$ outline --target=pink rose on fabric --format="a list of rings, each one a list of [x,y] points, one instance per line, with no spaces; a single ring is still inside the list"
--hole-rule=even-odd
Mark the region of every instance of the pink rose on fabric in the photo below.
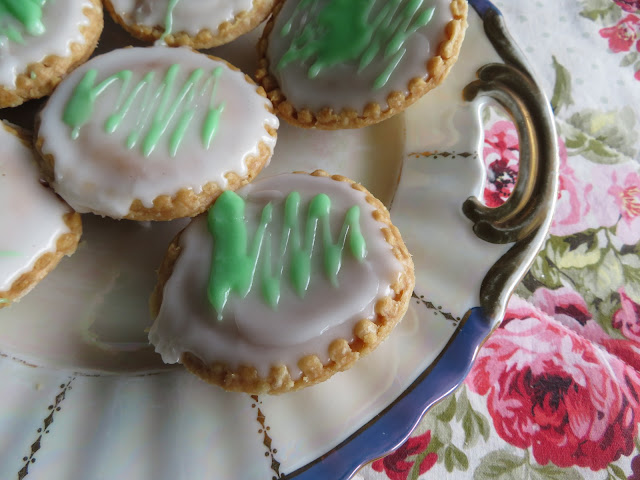
[[[610,353],[618,357],[626,364],[638,371],[640,371],[640,345],[630,340],[624,339],[613,339],[609,338],[602,342],[602,346]]]
[[[412,469],[414,464],[414,460],[407,460],[408,457],[420,454],[428,448],[431,440],[431,431],[428,431],[423,434],[415,437],[410,438],[394,452],[381,459],[377,460],[372,463],[373,470],[385,473],[390,480],[407,480],[408,476]],[[436,452],[430,452],[423,459],[419,467],[419,475],[423,474],[434,466],[438,458]]]
[[[614,53],[627,52],[631,49],[632,45],[638,40],[638,33],[640,30],[640,18],[635,15],[630,14],[618,22],[615,26],[604,28],[599,31],[601,37],[608,39],[609,47]]]
[[[640,241],[640,224],[638,219],[640,212],[640,170],[635,162],[627,162],[622,164],[610,165],[593,165],[587,173],[590,178],[598,180],[589,195],[589,202],[591,209],[589,222],[595,227],[615,227],[616,234],[623,243],[632,245]]]
[[[633,451],[640,410],[640,379],[636,371],[561,325],[544,313],[518,297],[514,297],[510,303],[502,326],[491,336],[482,349],[466,383],[476,393],[487,396],[487,406],[497,433],[506,441],[519,448],[531,448],[534,457],[541,466],[551,462],[560,467],[578,466],[598,470],[606,468],[608,464]]]
[[[592,317],[584,300],[577,292],[568,287],[562,287],[555,290],[544,288],[540,288],[535,291],[533,298],[533,303],[541,310],[545,313],[566,325],[571,324],[567,319],[570,319],[584,326]]]
[[[612,323],[613,327],[620,330],[625,337],[634,341],[640,343],[640,305],[636,303],[627,295],[624,287],[621,287],[618,291],[621,302],[621,308],[615,312],[612,318]]]
[[[516,128],[512,122],[502,120],[495,123],[485,134],[483,154],[487,172],[487,180],[484,193],[484,200],[487,206],[494,207],[502,205],[510,195],[517,180],[519,155],[519,142]]]
[[[622,184],[618,184],[618,172],[614,171],[612,177],[613,183],[608,190],[608,194],[612,195],[618,207],[620,214],[620,220],[617,225],[616,232],[616,236],[622,240],[626,245],[633,245],[640,241],[640,176],[637,171],[628,172],[624,178]]]
[[[594,192],[594,186],[590,183],[585,185],[581,182],[570,164],[565,143],[560,137],[558,141],[560,164],[558,201],[550,233],[557,236],[566,236],[600,226],[604,215],[590,216],[593,201],[599,208],[603,204],[602,199],[607,193]],[[507,200],[515,185],[518,176],[519,148],[517,131],[513,123],[506,121],[498,121],[486,132],[483,152],[487,173],[487,179],[484,192],[484,203],[491,207],[500,206]],[[608,211],[603,213],[611,217],[607,226],[613,226],[617,220],[617,209],[612,204]],[[594,194],[597,198],[591,198]]]
[[[578,179],[573,168],[569,164],[569,159],[567,153],[566,146],[563,140],[559,139],[558,144],[560,161],[559,176],[558,201],[550,230],[551,235],[562,236],[571,235],[585,230],[592,227],[588,224],[589,218],[590,207],[589,197],[593,189],[593,184],[582,185]]]
[[[537,289],[531,299],[534,305],[543,312],[584,338],[601,345],[610,353],[618,357],[625,363],[640,372],[640,343],[636,344],[631,340],[612,339],[593,318],[584,299],[579,294],[569,287],[562,287],[555,290],[544,288]],[[636,332],[640,334],[640,306],[634,304],[630,305],[623,300],[623,307],[614,316],[613,327],[621,328],[623,318],[628,319],[636,328]],[[617,316],[620,321],[620,326],[616,326]],[[627,296],[626,300],[631,301]]]
[[[609,339],[607,334],[593,318],[585,301],[582,296],[569,287],[562,287],[555,290],[544,288],[540,288],[535,291],[532,300],[533,304],[543,312],[581,336],[591,341],[600,343]]]
[[[624,10],[628,12],[633,12],[640,9],[640,0],[614,0],[617,5],[618,5]]]

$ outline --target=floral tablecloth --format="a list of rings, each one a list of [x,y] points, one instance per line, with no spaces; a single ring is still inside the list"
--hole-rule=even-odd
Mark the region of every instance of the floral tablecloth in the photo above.
[[[560,190],[557,209],[546,245],[511,300],[500,328],[486,342],[463,386],[429,412],[409,440],[395,452],[364,467],[356,476],[356,480],[456,478],[491,479],[640,479],[640,292],[640,0],[496,0],[512,35],[527,56],[554,108],[560,151]],[[490,205],[500,205],[508,195],[518,175],[518,138],[509,120],[493,115],[487,126],[484,153],[489,172],[484,201]]]

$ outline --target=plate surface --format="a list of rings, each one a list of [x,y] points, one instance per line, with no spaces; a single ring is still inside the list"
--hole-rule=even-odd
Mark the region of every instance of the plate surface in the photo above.
[[[172,236],[185,225],[185,220],[155,225],[113,221],[87,215],[83,217],[85,234],[76,254],[66,260],[21,302],[0,311],[0,377],[0,478],[70,479],[151,478],[158,480],[201,479],[204,472],[223,479],[348,478],[360,465],[395,448],[407,436],[429,406],[456,387],[466,375],[479,345],[498,322],[479,308],[481,284],[487,273],[514,245],[488,243],[477,237],[461,206],[469,196],[481,196],[485,175],[480,151],[482,143],[481,110],[486,100],[464,101],[462,92],[483,65],[502,61],[483,29],[483,15],[493,11],[489,2],[476,1],[470,10],[469,29],[459,60],[446,82],[403,114],[381,124],[359,130],[331,132],[307,131],[282,124],[273,161],[260,175],[319,168],[360,181],[388,206],[414,258],[417,274],[415,296],[405,318],[381,347],[350,370],[314,387],[279,397],[236,395],[205,384],[179,368],[166,366],[147,344],[145,331],[150,325],[147,301],[155,281],[155,271]],[[255,33],[211,52],[252,73],[255,62]],[[100,51],[132,43],[127,35],[107,19]],[[0,114],[22,124],[31,122],[34,105]],[[537,250],[536,236],[515,266],[523,273]],[[536,234],[543,237],[548,224],[543,221]],[[511,284],[504,283],[503,292],[508,296]]]

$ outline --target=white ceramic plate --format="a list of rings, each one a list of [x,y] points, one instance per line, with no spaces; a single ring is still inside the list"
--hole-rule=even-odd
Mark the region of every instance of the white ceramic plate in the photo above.
[[[151,326],[147,302],[166,246],[185,221],[157,224],[143,224],[84,216],[84,236],[76,254],[66,260],[22,301],[0,311],[0,478],[63,480],[133,479],[186,480],[207,478],[265,480],[275,478],[347,479],[362,464],[393,449],[406,438],[427,408],[462,382],[481,342],[495,326],[509,294],[535,254],[548,226],[553,200],[535,222],[533,233],[512,243],[492,244],[479,239],[461,208],[468,196],[481,196],[485,175],[481,156],[482,134],[480,112],[485,98],[465,102],[462,92],[483,65],[504,62],[483,30],[488,17],[500,20],[490,3],[476,0],[470,10],[469,29],[459,60],[446,82],[404,114],[376,126],[358,130],[331,132],[301,130],[282,124],[275,155],[261,177],[294,170],[322,169],[360,181],[391,208],[392,216],[414,257],[417,272],[416,295],[405,318],[382,346],[351,369],[315,387],[278,397],[238,395],[207,385],[179,368],[166,366],[147,344],[145,329]],[[482,300],[481,285],[493,266],[520,243],[520,250],[507,279],[500,282],[498,296]],[[255,68],[254,34],[212,52],[251,72]],[[100,51],[131,43],[128,36],[108,20]],[[31,121],[33,105],[0,115],[23,123]],[[547,191],[554,191],[553,164],[546,178]],[[548,108],[538,99],[540,110]]]

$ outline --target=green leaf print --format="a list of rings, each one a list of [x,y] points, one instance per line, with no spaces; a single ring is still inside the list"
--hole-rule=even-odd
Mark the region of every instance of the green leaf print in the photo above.
[[[621,480],[627,480],[627,477],[622,468],[614,464],[610,464],[609,467],[611,470],[612,475],[613,474],[614,478]]]
[[[467,414],[470,409],[472,409],[471,405],[468,399],[467,391],[466,390],[466,386],[462,386],[458,391],[459,395],[457,402],[457,406],[455,415],[456,421],[460,422]]]
[[[544,466],[536,465],[530,465],[530,480],[583,480],[583,476],[574,468],[562,468],[552,464],[549,464]]]
[[[446,409],[439,415],[438,414],[438,419],[444,422],[450,422],[453,418],[455,414],[456,410],[456,402],[455,395],[450,395],[451,401],[449,401]]]
[[[550,236],[542,251],[534,260],[532,266],[517,291],[522,298],[528,298],[539,288],[548,288],[552,290],[567,286],[575,290],[585,301],[593,318],[611,338],[623,338],[619,330],[612,327],[612,318],[614,313],[622,307],[618,289],[625,284],[625,292],[635,303],[640,303],[640,249],[636,246],[623,246],[619,248],[610,241],[610,229],[602,228],[596,230],[591,229],[564,237]]]
[[[547,286],[536,279],[529,270],[525,275],[520,283],[515,287],[514,294],[524,299],[529,299],[533,292],[534,292],[539,288],[544,288]]]
[[[626,67],[633,64],[633,63],[637,61],[640,56],[637,52],[630,52],[621,59],[620,66],[622,67]]]
[[[584,477],[574,468],[562,468],[552,464],[545,465],[531,464],[529,460],[529,455],[526,450],[524,459],[505,450],[499,450],[490,453],[483,458],[474,473],[474,480],[519,480],[523,479],[536,480],[584,480]]]
[[[466,454],[459,449],[453,445],[449,445],[445,450],[444,455],[444,461],[445,467],[449,473],[453,472],[456,469],[466,471],[469,466],[469,462]]]
[[[601,257],[599,261],[583,268],[569,268],[563,270],[563,282],[571,284],[572,288],[582,296],[595,320],[611,338],[622,338],[620,331],[612,327],[612,316],[620,307],[620,297],[618,291],[619,286],[633,282],[625,279],[627,275],[632,275],[632,268],[624,266],[618,254],[611,247],[601,249]]]
[[[561,109],[574,103],[571,93],[571,76],[569,70],[558,62],[554,55],[552,58],[556,77],[554,88],[553,96],[551,100],[551,104],[555,114],[559,113]]]
[[[544,251],[536,257],[530,270],[529,273],[535,282],[530,279],[526,279],[526,284],[525,285],[532,294],[538,287],[543,286],[553,290],[562,286],[561,273],[555,264],[551,263]]]
[[[453,435],[451,425],[448,420],[447,422],[440,420],[439,416],[447,410],[448,404],[447,400],[454,395],[450,395],[447,399],[440,403],[432,410],[427,414],[423,423],[423,427],[426,430],[431,430],[432,444],[435,441],[441,445],[446,445],[450,443]],[[434,410],[438,408],[440,410]]]
[[[624,107],[623,109],[604,112],[588,109],[574,114],[566,121],[557,118],[558,130],[565,139],[568,155],[581,155],[593,162],[604,164],[615,164],[632,160],[639,154],[635,146],[639,138],[636,126],[635,112],[629,107]]]
[[[622,17],[622,12],[621,8],[610,0],[582,0],[583,9],[580,13],[580,15],[593,21],[599,21],[602,23],[607,25],[616,23]]]
[[[466,449],[475,445],[482,438],[487,442],[491,430],[489,420],[481,413],[474,410],[468,397],[466,386],[462,384],[457,393],[446,398],[429,411],[420,428],[431,431],[431,441],[426,452],[422,452],[417,458],[407,480],[417,480],[419,474],[417,467],[429,452],[433,452],[438,455],[437,462],[445,467],[450,473],[456,470],[466,471],[469,467],[469,460],[466,454],[452,442],[454,421],[461,422],[464,433],[465,431],[464,447]]]
[[[432,430],[432,438],[434,437],[438,439],[444,446],[450,443],[452,439],[452,429],[450,423],[444,422],[437,420],[435,426]]]
[[[469,448],[475,446],[481,437],[486,441],[489,439],[490,429],[489,421],[480,413],[475,411],[471,405],[467,395],[466,387],[462,387],[460,391],[461,392],[458,401],[458,407],[456,413],[456,420],[461,421],[465,436],[464,443],[465,448]]]
[[[569,250],[571,251],[575,250],[581,246],[586,245],[587,250],[591,250],[595,247],[593,246],[597,247],[597,230],[589,229],[575,234],[564,237],[564,241],[570,245]]]
[[[524,479],[528,469],[526,467],[526,459],[513,454],[506,450],[498,450],[488,454],[482,458],[480,464],[474,472],[474,480],[520,480]]]
[[[625,293],[636,303],[640,303],[640,258],[636,255],[631,254],[620,257],[623,268],[623,272],[625,280]]]
[[[430,414],[436,417],[437,419],[447,423],[452,420],[456,411],[456,399],[455,395],[450,395],[438,403],[431,409]]]
[[[613,292],[617,291],[620,285],[624,285],[624,270],[622,264],[613,250],[610,249],[605,251],[600,260],[589,268],[584,268],[579,271],[573,269],[570,274],[572,278],[580,278],[585,290],[589,291],[597,298],[606,298]]]
[[[602,253],[595,239],[595,235],[594,231],[586,231],[577,235],[565,237],[561,237],[551,236],[547,242],[543,253],[547,258],[554,265],[561,270],[572,268],[585,268],[598,263],[601,259]]]

